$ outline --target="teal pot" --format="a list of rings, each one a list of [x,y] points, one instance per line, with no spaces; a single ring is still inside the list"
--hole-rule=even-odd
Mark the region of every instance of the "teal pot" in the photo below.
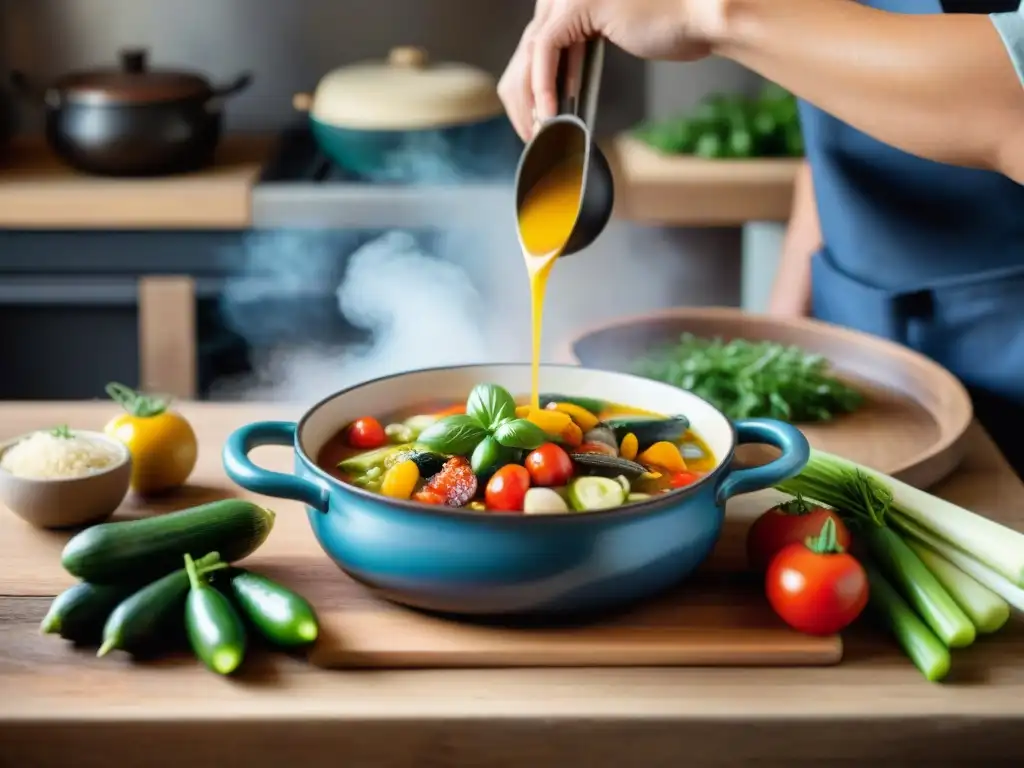
[[[386,61],[361,63],[337,69],[322,78],[313,94],[299,93],[292,99],[295,109],[307,114],[311,131],[322,152],[345,171],[370,181],[404,183],[443,183],[513,175],[522,144],[505,115],[492,76],[468,65],[452,63],[431,63],[422,49],[404,47],[393,49]]]
[[[454,402],[462,400],[476,383],[493,382],[522,395],[530,390],[529,364],[459,366],[422,370],[377,379],[331,395],[307,411],[298,422],[256,422],[240,428],[230,436],[222,452],[227,475],[243,488],[264,495],[303,502],[314,535],[327,556],[352,578],[392,601],[435,612],[477,616],[563,616],[587,614],[628,605],[682,582],[707,558],[720,537],[726,501],[735,495],[767,488],[798,473],[808,461],[809,443],[798,429],[778,421],[754,419],[734,423],[705,401],[678,388],[626,374],[567,366],[542,366],[542,389],[609,400],[661,413],[684,414],[718,459],[715,469],[693,485],[637,503],[604,511],[527,516],[520,513],[480,512],[391,499],[339,481],[317,466],[314,459],[329,438],[359,416],[384,414],[429,396]],[[249,459],[249,452],[263,445],[286,445],[294,454],[294,473],[285,474],[260,468]],[[778,458],[762,467],[738,469],[731,464],[737,444],[762,442],[780,450]]]

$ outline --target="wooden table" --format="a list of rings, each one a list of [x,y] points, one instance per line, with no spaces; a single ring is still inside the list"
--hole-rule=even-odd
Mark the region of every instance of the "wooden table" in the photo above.
[[[4,510],[0,514],[0,766],[191,766],[255,765],[442,766],[533,766],[746,765],[929,765],[1000,765],[1024,759],[1024,622],[1017,620],[997,636],[956,655],[950,682],[929,685],[885,636],[864,631],[849,634],[845,661],[837,667],[812,669],[672,669],[403,671],[322,672],[292,658],[256,656],[242,680],[221,680],[185,659],[133,665],[119,657],[98,660],[36,631],[49,599],[70,580],[55,563],[64,537],[32,530]],[[1024,529],[1024,488],[980,429],[974,428],[965,465],[939,489],[943,497]],[[301,407],[189,404],[182,407],[201,435],[201,458],[192,491],[166,503],[173,508],[234,491],[219,469],[219,447],[228,431],[254,419],[298,417]],[[107,404],[0,404],[0,438],[65,421],[78,428],[98,428],[112,413]],[[287,514],[282,505],[273,536],[252,560],[285,556],[311,537],[302,514]],[[750,518],[771,499],[759,493],[730,502],[729,517]],[[285,470],[291,463],[286,449],[259,449],[254,458],[268,467]],[[119,514],[131,515],[136,505],[129,499]]]

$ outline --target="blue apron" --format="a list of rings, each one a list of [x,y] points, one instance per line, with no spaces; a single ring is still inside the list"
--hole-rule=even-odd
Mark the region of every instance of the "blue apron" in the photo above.
[[[1024,469],[1024,338],[1024,187],[995,172],[959,168],[917,158],[873,139],[807,103],[801,102],[800,112],[825,244],[812,261],[812,308],[818,319],[874,334],[914,348],[951,370],[970,391],[977,415],[1020,475]],[[941,13],[941,0],[877,0],[863,3],[882,10],[910,14]]]

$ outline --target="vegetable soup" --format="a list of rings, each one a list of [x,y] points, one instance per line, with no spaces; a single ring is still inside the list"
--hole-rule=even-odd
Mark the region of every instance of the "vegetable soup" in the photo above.
[[[386,415],[368,415],[345,426],[322,447],[316,463],[335,478],[387,497],[485,512],[490,511],[541,514],[596,511],[627,505],[687,487],[712,470],[718,461],[706,443],[691,428],[686,415],[663,415],[597,399],[547,393],[539,396],[539,408],[529,404],[529,396],[518,399],[498,385],[484,384],[474,387],[465,403],[425,403]]]

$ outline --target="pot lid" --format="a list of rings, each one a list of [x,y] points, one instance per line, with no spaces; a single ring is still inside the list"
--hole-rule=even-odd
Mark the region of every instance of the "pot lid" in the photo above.
[[[120,52],[120,68],[105,68],[69,73],[55,82],[53,87],[70,101],[97,103],[144,103],[165,102],[207,96],[212,92],[208,81],[200,75],[184,71],[149,69],[146,50],[132,49]]]
[[[489,73],[468,65],[450,62],[431,63],[424,49],[413,47],[399,47],[391,50],[387,61],[367,61],[334,70],[322,78],[312,99],[311,114],[319,121],[340,127],[365,130],[415,130],[470,123],[494,117],[504,111],[496,91],[496,83]]]

